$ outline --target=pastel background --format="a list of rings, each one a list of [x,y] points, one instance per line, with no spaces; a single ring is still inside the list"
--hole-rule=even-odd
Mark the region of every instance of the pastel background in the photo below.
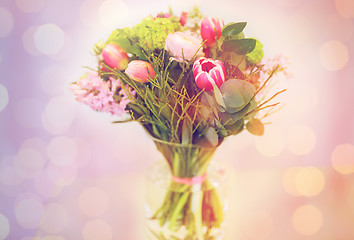
[[[168,10],[170,4],[177,14],[197,4],[205,15],[222,17],[225,22],[247,21],[246,35],[260,39],[264,46],[266,58],[281,53],[289,58],[289,69],[293,74],[292,79],[279,79],[275,87],[289,89],[279,98],[285,106],[269,118],[265,136],[255,137],[246,132],[226,140],[216,154],[213,160],[226,162],[229,170],[229,202],[227,240],[350,240],[354,238],[354,0],[247,0],[173,0],[169,1],[111,0],[0,0],[0,239],[19,240],[109,240],[113,239],[138,240],[143,239],[145,180],[144,175],[151,164],[160,157],[151,140],[136,123],[112,124],[114,118],[108,114],[94,112],[87,107],[76,102],[68,89],[69,85],[85,72],[84,66],[95,67],[95,59],[92,54],[92,47],[97,41],[106,39],[111,31],[119,27],[132,26],[148,15]]]

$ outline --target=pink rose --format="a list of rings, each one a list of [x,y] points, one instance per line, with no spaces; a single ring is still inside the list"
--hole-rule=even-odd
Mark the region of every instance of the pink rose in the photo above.
[[[165,49],[173,56],[172,59],[181,62],[184,60],[188,61],[192,59],[194,57],[192,56],[200,57],[204,56],[204,54],[201,47],[202,44],[201,39],[197,38],[186,32],[176,32],[172,33],[169,33],[166,39]]]

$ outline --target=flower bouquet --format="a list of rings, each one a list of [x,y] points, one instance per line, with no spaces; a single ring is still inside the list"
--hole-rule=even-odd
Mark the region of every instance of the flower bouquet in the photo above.
[[[151,228],[151,236],[155,239],[219,239],[217,232],[223,225],[223,205],[214,186],[208,177],[207,171],[211,157],[219,145],[229,136],[238,134],[245,129],[255,135],[262,135],[264,131],[263,119],[276,110],[275,106],[279,104],[269,102],[284,90],[278,92],[266,98],[266,85],[275,74],[285,70],[286,66],[277,63],[279,59],[263,60],[262,44],[256,38],[246,38],[244,32],[246,22],[229,23],[225,25],[222,19],[203,17],[197,7],[189,12],[184,12],[178,17],[171,12],[145,17],[140,23],[131,28],[115,29],[105,42],[100,42],[95,45],[94,52],[97,58],[97,66],[71,85],[74,95],[78,101],[88,105],[95,110],[110,113],[118,117],[115,122],[137,121],[152,138],[157,148],[162,154],[167,162],[171,174],[170,183],[162,203],[149,215],[149,220],[154,222],[161,228]],[[265,109],[269,110],[261,116],[260,111]]]

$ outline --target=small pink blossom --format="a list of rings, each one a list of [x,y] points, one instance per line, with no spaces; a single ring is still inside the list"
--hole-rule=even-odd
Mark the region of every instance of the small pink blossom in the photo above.
[[[197,38],[198,37],[193,36],[187,32],[175,32],[173,33],[169,33],[166,39],[165,49],[172,55],[172,60],[178,61],[179,62],[183,62],[183,60],[187,61],[192,60],[193,56],[200,57],[204,56],[204,54],[201,47],[202,43],[201,39]]]
[[[71,89],[75,96],[75,99],[80,102],[89,106],[93,109],[97,111],[105,112],[120,116],[127,112],[125,109],[130,100],[124,91],[121,83],[119,79],[110,78],[106,81],[99,77],[96,73],[92,72],[88,72],[82,77],[77,81],[71,84]],[[130,93],[134,95],[136,93],[129,88]]]
[[[288,71],[288,65],[289,59],[286,57],[280,54],[279,54],[272,58],[262,59],[262,62],[261,60],[260,64],[262,67],[261,71],[266,75],[270,73],[272,71],[277,67],[277,72],[281,72],[283,73],[285,77],[290,77],[291,74]]]

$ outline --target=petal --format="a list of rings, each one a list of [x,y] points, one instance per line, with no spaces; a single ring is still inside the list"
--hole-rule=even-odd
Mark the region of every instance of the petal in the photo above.
[[[218,70],[215,68],[213,68],[209,73],[210,76],[215,82],[218,87],[224,82],[223,79],[224,79],[222,75],[222,72]]]
[[[211,91],[213,89],[212,84],[213,79],[205,72],[200,72],[195,78],[195,80],[197,85],[200,89],[204,89],[207,92]]]

